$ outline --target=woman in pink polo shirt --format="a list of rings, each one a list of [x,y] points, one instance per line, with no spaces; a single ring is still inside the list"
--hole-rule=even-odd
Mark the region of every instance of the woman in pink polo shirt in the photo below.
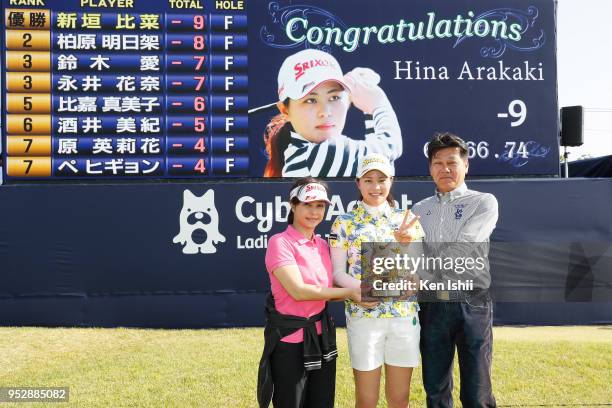
[[[327,242],[315,234],[315,228],[323,221],[328,197],[326,184],[314,178],[303,178],[296,181],[290,192],[290,210],[287,230],[270,238],[265,258],[271,285],[271,292],[266,308],[265,346],[259,368],[258,389],[258,399],[260,407],[267,407],[272,399],[275,408],[292,408],[311,407],[322,408],[334,406],[336,359],[335,327],[326,309],[327,301],[349,298],[360,302],[360,289],[333,288],[332,266]]]

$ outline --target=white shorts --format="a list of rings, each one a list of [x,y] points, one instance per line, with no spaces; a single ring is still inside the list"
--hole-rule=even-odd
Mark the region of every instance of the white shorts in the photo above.
[[[413,317],[378,318],[356,317],[347,317],[347,329],[348,345],[352,368],[362,371],[370,371],[379,367],[384,363],[392,366],[403,367],[418,367],[420,359],[419,341],[420,337],[420,325],[417,318],[417,324],[413,326]]]

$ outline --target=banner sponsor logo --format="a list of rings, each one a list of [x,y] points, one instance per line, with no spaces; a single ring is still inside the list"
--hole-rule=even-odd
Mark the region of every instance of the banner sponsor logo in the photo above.
[[[245,224],[256,224],[258,234],[248,236],[236,235],[236,245],[237,249],[254,249],[267,248],[268,234],[276,223],[286,223],[290,208],[289,204],[284,197],[276,195],[271,201],[261,202],[250,196],[245,196],[241,197],[236,201],[235,208],[235,215],[238,220]],[[336,217],[352,210],[357,204],[358,200],[351,200],[345,204],[339,195],[332,195],[330,198],[331,203],[328,207],[326,213],[325,221],[329,222],[333,221]],[[412,201],[408,199],[407,194],[401,194],[400,201],[395,203],[399,208],[406,209],[412,205]],[[327,231],[322,230],[318,233],[327,237]]]
[[[209,254],[216,253],[218,244],[226,241],[226,236],[221,233],[219,227],[220,216],[215,204],[214,190],[210,189],[199,197],[186,188],[183,193],[183,205],[179,217],[179,232],[173,239],[173,243],[183,245],[182,252],[189,255],[198,254]],[[286,223],[290,209],[290,205],[283,196],[275,195],[270,201],[261,201],[249,195],[238,197],[234,205],[234,215],[236,220],[243,224],[249,225],[244,234],[235,234],[236,249],[240,250],[261,249],[267,249],[269,234],[275,223]],[[352,200],[344,203],[339,195],[332,195],[330,199],[331,203],[327,208],[325,222],[331,222],[338,216],[350,211],[357,205],[358,201]],[[399,208],[406,209],[412,205],[406,194],[401,194],[400,201],[395,203]],[[320,234],[327,237],[326,230],[321,229]],[[221,214],[227,206],[222,203],[221,208]],[[229,221],[226,213],[223,218]]]
[[[173,243],[183,245],[182,253],[187,254],[208,254],[217,252],[216,245],[221,242],[225,242],[225,236],[220,233],[219,228],[219,215],[214,202],[214,190],[210,189],[201,196],[194,195],[190,190],[186,189],[183,194],[183,205],[179,217],[179,233],[173,238]]]

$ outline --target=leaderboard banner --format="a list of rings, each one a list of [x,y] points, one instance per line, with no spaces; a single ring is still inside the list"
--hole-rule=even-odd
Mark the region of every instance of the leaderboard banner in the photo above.
[[[471,174],[486,176],[559,175],[556,57],[555,7],[554,0],[391,1],[302,1],[174,0],[2,0],[2,89],[2,142],[3,176],[6,181],[134,178],[138,179],[313,176],[326,177],[355,177],[358,159],[368,152],[380,152],[393,160],[397,176],[427,176],[426,142],[437,132],[453,132],[468,141]]]
[[[248,124],[248,67],[247,14],[244,2],[225,2],[172,0],[168,2],[137,0],[104,1],[10,0],[3,2],[5,29],[4,54],[5,82],[4,107],[6,173],[7,179],[31,177],[41,179],[115,178],[228,177],[249,175]]]

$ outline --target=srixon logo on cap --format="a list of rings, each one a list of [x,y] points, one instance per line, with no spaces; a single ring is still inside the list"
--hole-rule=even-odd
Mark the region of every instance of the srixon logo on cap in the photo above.
[[[316,60],[311,60],[304,62],[298,62],[294,67],[295,80],[299,79],[303,75],[304,75],[307,70],[318,66],[325,67],[330,66],[334,66],[334,64],[331,60],[321,59],[314,59]]]
[[[321,191],[326,193],[327,192],[325,188],[322,186],[318,184],[312,184],[314,183],[306,185],[305,190],[306,193],[308,193],[314,190]]]
[[[304,188],[304,198],[301,200],[307,202],[319,199],[321,198],[321,195],[316,193],[316,191],[322,192],[326,197],[327,192],[325,188],[321,185],[319,184],[310,183],[312,184],[307,184]]]

